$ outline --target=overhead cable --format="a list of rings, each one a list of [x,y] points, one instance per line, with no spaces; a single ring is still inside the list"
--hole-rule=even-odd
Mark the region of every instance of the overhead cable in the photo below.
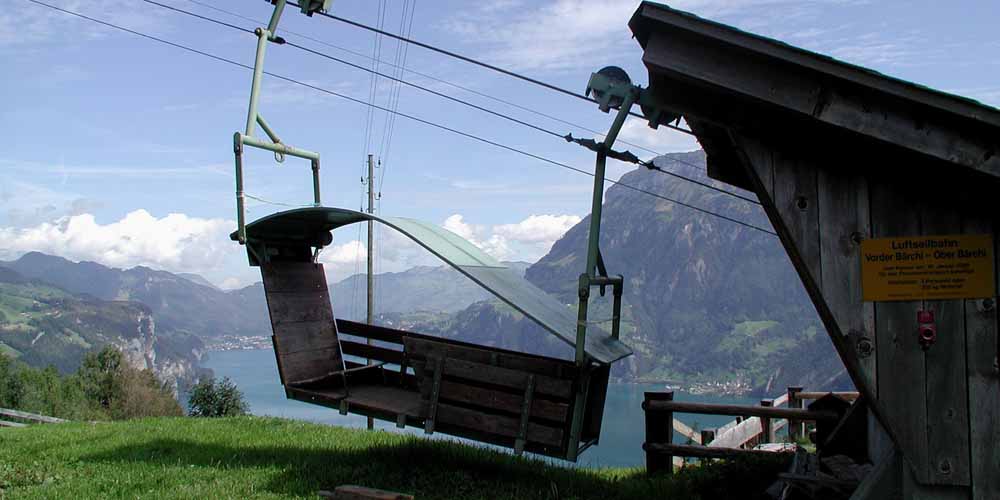
[[[346,65],[353,68],[371,73],[373,80],[369,95],[369,103],[374,103],[375,89],[377,82],[377,77],[388,79],[400,84],[409,86],[414,88],[512,122],[561,139],[570,137],[531,123],[455,97],[402,79],[395,76],[382,73],[376,69],[370,69],[343,59],[286,40],[284,44],[314,55]],[[759,201],[707,183],[678,174],[656,166],[650,162],[631,161],[656,171],[753,204],[760,205]],[[173,7],[166,7],[171,10],[182,13],[188,14],[200,19],[215,23],[248,33],[253,34],[252,30],[240,27]],[[373,113],[374,107],[368,107],[369,112],[366,118],[366,150],[372,130]],[[142,0],[153,5],[163,6],[163,4],[154,0]],[[384,18],[384,13],[380,10],[379,17],[381,22]],[[395,116],[391,111],[387,116]],[[682,160],[676,160],[681,163],[688,163]]]
[[[558,117],[475,89],[410,68],[400,65],[393,64],[386,61],[380,61],[381,64],[401,69],[403,71],[503,104],[532,114],[595,134],[603,136],[604,132],[573,122]],[[361,58],[372,59],[369,55],[298,32],[283,28],[282,32],[294,35],[299,38],[329,47]],[[197,0],[183,0],[190,3],[234,17],[261,25],[265,25],[266,21],[256,19]],[[619,138],[617,141],[657,156],[661,156],[665,153]],[[704,171],[705,167],[681,160],[675,160],[684,165]],[[410,21],[412,25],[412,9]]]
[[[530,83],[546,88],[550,90],[593,103],[597,103],[597,101],[585,95],[530,77],[466,56],[403,36],[394,34],[362,23],[324,12],[315,12],[324,17],[359,28],[374,32],[454,58]],[[695,135],[692,131],[670,124],[665,124],[663,126],[691,135]],[[630,115],[641,118],[646,118],[638,113],[630,112]],[[297,2],[289,1],[288,5],[299,6]]]
[[[402,112],[396,111],[343,94],[282,75],[264,70],[263,73],[271,77],[363,105],[374,107],[385,112],[391,112],[401,117],[506,150],[547,163],[593,177],[594,173],[536,154],[473,134]],[[69,10],[38,0],[26,0],[26,1],[109,27],[164,44],[179,49],[252,71],[253,67],[243,63],[138,31]],[[724,215],[635,186],[606,178],[607,182],[666,201],[752,229],[776,236],[774,231]]]

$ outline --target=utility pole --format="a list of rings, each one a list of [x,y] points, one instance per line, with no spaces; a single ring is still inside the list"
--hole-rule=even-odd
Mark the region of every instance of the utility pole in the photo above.
[[[373,248],[373,235],[374,221],[369,219],[367,223],[367,324],[372,325],[374,322],[374,299]],[[367,158],[368,174],[367,178],[368,186],[368,202],[367,213],[374,214],[374,171],[373,154],[368,154]],[[367,417],[367,428],[372,431],[374,422],[372,417]],[[372,338],[367,338],[367,345],[373,345]],[[367,364],[371,364],[370,358]]]

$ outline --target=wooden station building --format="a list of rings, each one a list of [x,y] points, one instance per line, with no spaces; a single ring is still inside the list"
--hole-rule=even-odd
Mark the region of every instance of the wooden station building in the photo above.
[[[710,177],[756,193],[802,281],[868,410],[867,446],[874,469],[854,495],[858,498],[1000,498],[1000,376],[997,311],[997,233],[1000,228],[1000,110],[907,82],[647,1],[636,10],[629,26],[643,49],[650,90],[664,107],[683,116],[707,153]]]

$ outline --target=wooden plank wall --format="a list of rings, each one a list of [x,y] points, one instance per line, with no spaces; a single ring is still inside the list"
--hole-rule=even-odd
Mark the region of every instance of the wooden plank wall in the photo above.
[[[342,358],[322,264],[289,262],[262,265],[261,270],[273,333],[273,339],[280,377],[283,385],[287,385],[323,376],[343,368]]]
[[[923,183],[878,176],[879,168],[893,159],[855,154],[851,163],[773,148],[752,138],[733,133],[732,140],[740,152],[764,206],[859,391],[877,401],[876,409],[903,453],[904,473],[901,478],[906,498],[995,498],[1000,498],[1000,375],[998,371],[997,311],[995,301],[955,300],[865,303],[861,298],[860,242],[866,238],[930,235],[992,233],[997,244],[997,210],[969,205],[975,198],[953,186],[936,186],[932,178]],[[934,309],[938,331],[937,341],[926,353],[917,342],[917,310]],[[866,341],[875,347],[871,355],[860,347]],[[881,457],[886,447],[881,443],[871,454]],[[913,176],[919,177],[924,169],[916,167]]]
[[[967,300],[965,304],[966,336],[966,368],[968,372],[968,382],[971,456],[973,499],[1000,498],[1000,425],[1000,349],[997,306],[997,301]],[[997,260],[995,268],[998,273],[997,283],[1000,283],[1000,222],[987,216],[965,217],[963,222],[965,231],[971,233],[984,233],[992,231],[994,235],[994,255]]]

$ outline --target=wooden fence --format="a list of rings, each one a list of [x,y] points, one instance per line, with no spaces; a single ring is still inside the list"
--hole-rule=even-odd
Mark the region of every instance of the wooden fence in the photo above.
[[[776,442],[778,431],[787,426],[789,441],[793,442],[807,435],[805,425],[814,422],[835,422],[841,415],[831,411],[814,411],[803,409],[803,401],[818,399],[831,394],[850,400],[858,398],[855,392],[806,392],[800,387],[789,387],[786,393],[776,399],[762,399],[759,406],[696,403],[673,401],[673,392],[647,392],[642,407],[645,412],[646,439],[643,448],[646,453],[647,472],[672,472],[673,467],[683,464],[682,456],[705,459],[722,458],[795,450],[763,445]],[[697,431],[673,417],[677,413],[689,413],[713,415],[730,415],[738,417],[722,427]],[[674,431],[688,439],[692,444],[673,443]]]
[[[41,415],[10,409],[0,408],[0,417],[4,418],[0,420],[0,427],[24,427],[31,423],[51,424],[54,423],[63,423],[68,421],[62,419]]]

